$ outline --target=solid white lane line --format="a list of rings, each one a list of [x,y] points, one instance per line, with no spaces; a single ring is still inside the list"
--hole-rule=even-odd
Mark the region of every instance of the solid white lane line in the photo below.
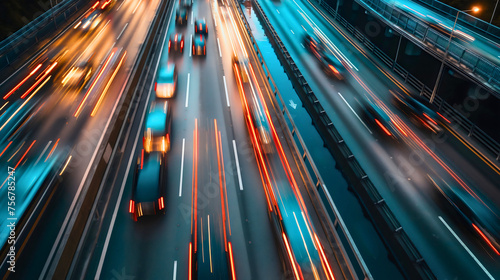
[[[183,174],[184,163],[185,145],[185,138],[183,138],[182,149],[181,165],[180,176],[179,196],[180,197],[182,196],[182,192]]]
[[[223,76],[223,79],[225,91],[226,99],[227,103],[227,107],[230,107],[230,103],[228,95],[227,86],[225,76]]]
[[[192,41],[193,37],[191,35],[190,40],[191,43],[190,46],[189,50],[190,48],[189,57],[193,56],[192,55],[192,51],[193,43]]]
[[[217,43],[220,57],[222,57],[220,45],[219,40],[219,38],[217,38]]]
[[[236,143],[234,139],[233,142],[233,146],[235,158],[236,165],[237,169],[237,173],[238,177],[239,187],[241,191],[243,190],[243,186],[242,181],[240,168],[238,156],[236,145]]]
[[[177,274],[177,260],[175,260],[174,263],[173,276],[173,280],[176,280]]]
[[[193,25],[193,17],[194,19],[193,15],[193,11],[192,10],[191,17],[191,25]]]
[[[280,13],[278,9],[277,8],[276,10],[278,13],[279,15]]]
[[[438,217],[441,221],[447,228],[452,234],[459,242],[462,246],[469,254],[479,266],[485,273],[489,278],[493,280],[495,279],[486,269],[480,262],[476,257],[470,250],[457,235],[452,229],[445,221],[441,216],[438,216]]]
[[[117,12],[125,2],[125,0],[123,1],[122,2],[117,9]]]
[[[119,39],[125,30],[128,25],[128,22],[127,22],[122,30],[117,38],[117,41]]]
[[[142,1],[143,0],[140,0],[136,7],[135,8],[133,12],[134,15],[135,13]]]
[[[354,114],[363,125],[369,132],[371,135],[372,133],[371,131],[367,126],[361,119],[358,115],[352,108],[350,105],[344,98],[340,92],[338,92],[339,95],[342,99],[347,105],[349,108]]]
[[[185,105],[186,109],[188,107],[189,93],[189,87],[190,77],[190,73],[188,73],[187,82],[186,97]]]
[[[293,35],[294,35],[296,34],[292,31],[294,30],[290,30]]]
[[[117,201],[115,207],[110,225],[108,231],[103,249],[101,255],[95,277],[95,279],[100,279],[100,275],[104,264],[104,261],[107,251],[114,226],[121,200],[123,195],[124,189],[126,183],[126,179],[131,168],[127,168],[124,178]],[[153,77],[155,76],[157,71],[161,56],[163,51],[163,47],[165,43],[167,36],[168,32],[166,30],[161,46],[158,60],[154,69]],[[140,133],[138,130],[132,151],[127,167],[131,166],[132,161],[139,137]],[[153,84],[152,82],[147,97],[146,104],[148,104],[151,95],[150,94],[153,88]],[[144,106],[144,109],[140,123],[143,123],[148,106]],[[171,13],[168,23],[170,22],[172,15]]]

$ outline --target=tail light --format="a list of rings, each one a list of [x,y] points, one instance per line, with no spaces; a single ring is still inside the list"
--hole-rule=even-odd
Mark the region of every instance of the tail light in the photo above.
[[[339,74],[338,70],[334,67],[331,65],[329,65],[329,67],[337,76]]]
[[[429,116],[425,113],[423,113],[424,116],[435,125],[437,125],[437,122],[434,120]]]
[[[169,53],[170,51],[171,46],[171,42],[169,39],[168,48]]]
[[[162,197],[161,196],[158,200],[159,210],[161,210],[165,208],[164,203],[164,198]]]
[[[195,48],[194,44],[192,48],[193,50],[193,55],[195,55]]]
[[[154,89],[156,93],[157,90],[157,82],[155,82],[155,88]]]
[[[437,113],[438,115],[447,122],[450,123],[452,123],[450,121],[441,114],[438,112]]]
[[[135,211],[135,202],[132,200],[130,200],[129,205],[129,213],[132,213],[132,215]]]
[[[144,149],[142,149],[141,152],[141,168],[140,166],[141,170],[143,169],[144,155]]]
[[[204,46],[204,55],[206,55],[206,46]]]
[[[184,40],[181,40],[181,48],[180,46],[182,52],[183,49],[184,43]]]
[[[206,24],[206,33],[208,33],[208,26]]]

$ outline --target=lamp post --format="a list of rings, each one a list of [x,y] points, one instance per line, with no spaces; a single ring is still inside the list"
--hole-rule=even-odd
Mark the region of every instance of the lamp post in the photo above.
[[[466,13],[471,11],[475,13],[479,12],[480,9],[477,7],[473,7],[472,9],[466,10],[459,10],[457,13],[456,17],[450,36],[442,61],[438,75],[430,98],[429,103],[433,103],[441,78],[444,67],[445,61],[448,55],[449,50],[456,26],[460,12],[462,12]]]

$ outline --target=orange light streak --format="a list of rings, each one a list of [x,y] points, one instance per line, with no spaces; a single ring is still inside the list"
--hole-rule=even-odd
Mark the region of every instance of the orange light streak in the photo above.
[[[295,262],[295,259],[289,245],[288,240],[284,232],[283,231],[282,235],[284,242],[286,246],[286,249],[292,265],[295,278],[299,280],[301,279],[300,275]]]
[[[195,129],[193,133],[194,134],[193,149],[193,193],[194,199],[193,197],[192,213],[192,217],[194,225],[194,233],[192,230],[192,234],[194,235],[194,252],[198,251],[197,250],[197,202],[198,192],[197,194],[198,188],[198,152],[198,122],[196,118],[195,121]]]
[[[11,140],[8,144],[0,154],[0,158],[2,156],[7,149],[12,143],[12,142]]]
[[[87,91],[85,95],[83,100],[82,100],[74,114],[74,117],[78,117],[82,109],[84,104],[88,97],[90,93],[93,89],[100,78],[102,74],[106,68],[110,61],[113,56],[114,56],[115,52],[113,51],[110,55],[106,61],[104,65],[100,70],[97,76],[94,80],[92,84]]]
[[[25,82],[41,68],[42,64],[40,64],[26,77],[8,93],[2,98],[5,100],[10,96]]]
[[[389,136],[391,136],[392,135],[388,129],[384,126],[383,125],[378,119],[375,119],[376,124]]]
[[[54,62],[54,64],[52,64],[36,82],[21,96],[21,99],[24,99],[34,88],[40,84],[43,79],[45,79],[50,72],[57,64],[57,62]]]
[[[220,188],[221,204],[221,210],[223,226],[223,231],[225,250],[227,253],[227,242],[226,229],[225,218],[226,220],[225,212],[224,199],[224,195],[222,183],[222,177],[221,162],[219,144],[218,132],[217,127],[217,123],[216,119],[214,119],[214,123],[215,135],[217,150],[216,148],[217,154],[218,167],[219,175],[219,184]]]
[[[50,152],[46,158],[44,162],[47,161],[48,158],[50,157],[57,146],[60,139],[61,138],[59,138],[54,145]]]
[[[109,88],[114,79],[122,64],[126,56],[126,50],[120,61],[112,75],[101,94],[91,114],[92,118],[96,113]]]
[[[27,154],[34,144],[35,144],[36,140],[34,140],[30,146],[28,148],[21,158],[18,162],[14,168],[14,169],[18,169],[17,168],[24,159]]]
[[[314,234],[314,237],[316,241],[317,245],[318,249],[319,248],[322,264],[324,263],[323,269],[326,265],[327,270],[326,268],[325,272],[329,279],[334,280],[335,280],[332,270],[324,252],[321,244],[316,234]]]
[[[229,242],[229,248],[230,264],[231,268],[232,278],[234,280],[236,279],[234,263],[232,248],[231,242]]]
[[[500,255],[500,254],[496,248],[495,248],[491,242],[483,232],[474,224],[472,224],[474,228],[481,236],[493,250],[497,255]]]
[[[192,244],[190,241],[189,246],[189,256],[188,273],[188,279],[191,280],[192,278],[192,253],[193,255],[192,248]]]

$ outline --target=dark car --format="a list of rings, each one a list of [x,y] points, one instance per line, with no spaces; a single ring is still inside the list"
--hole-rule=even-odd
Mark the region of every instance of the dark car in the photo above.
[[[363,115],[364,119],[379,131],[385,136],[397,140],[400,138],[401,134],[405,134],[403,130],[400,129],[395,121],[391,119],[388,113],[384,110],[378,105],[374,101],[366,99],[363,105]]]
[[[193,0],[180,0],[180,5],[185,8],[187,9],[191,9],[193,4]]]
[[[166,168],[165,155],[159,152],[146,153],[142,152],[138,159],[138,164],[136,165],[132,189],[132,196],[129,202],[129,212],[135,222],[140,217],[148,215],[155,215],[161,213],[165,213],[165,203],[162,186],[163,186],[165,178]]]
[[[165,100],[157,100],[152,103],[146,121],[144,135],[143,140],[143,144],[144,150],[148,153],[155,151],[162,152],[164,153],[170,150],[170,143],[171,121],[171,111],[169,102]]]
[[[198,35],[192,35],[192,40],[193,44],[192,49],[192,55],[199,55],[206,56],[206,39],[204,35],[200,34]]]
[[[208,33],[208,28],[206,22],[207,21],[203,18],[204,19],[199,19],[195,20],[195,34],[202,34],[207,35]]]
[[[176,52],[183,53],[184,43],[184,37],[182,33],[174,33],[176,34],[172,34],[169,39],[168,48],[169,53],[173,52],[172,51]]]
[[[424,105],[425,100],[422,98],[408,95],[400,93],[401,92],[391,90],[392,98],[392,103],[415,123],[420,126],[424,127],[430,130],[435,133],[441,132],[442,128],[440,124],[440,119],[437,113]]]
[[[188,16],[187,10],[184,8],[178,8],[176,11],[175,21],[177,25],[185,25],[187,24]]]
[[[65,73],[61,82],[64,87],[80,89],[84,87],[90,79],[92,75],[92,55],[91,55],[79,61]]]
[[[313,55],[316,57],[322,69],[327,75],[332,76],[339,80],[345,79],[346,74],[347,70],[341,61],[334,55],[328,52],[326,48],[322,42],[316,38],[308,34],[304,35],[303,44],[306,49]]]
[[[478,237],[496,254],[500,256],[500,210],[493,205],[489,200],[481,195],[474,192],[471,189],[467,190],[464,187],[456,185],[451,185],[441,179],[429,177],[432,184],[436,187],[439,192],[460,216],[467,224],[467,225],[474,233]]]

